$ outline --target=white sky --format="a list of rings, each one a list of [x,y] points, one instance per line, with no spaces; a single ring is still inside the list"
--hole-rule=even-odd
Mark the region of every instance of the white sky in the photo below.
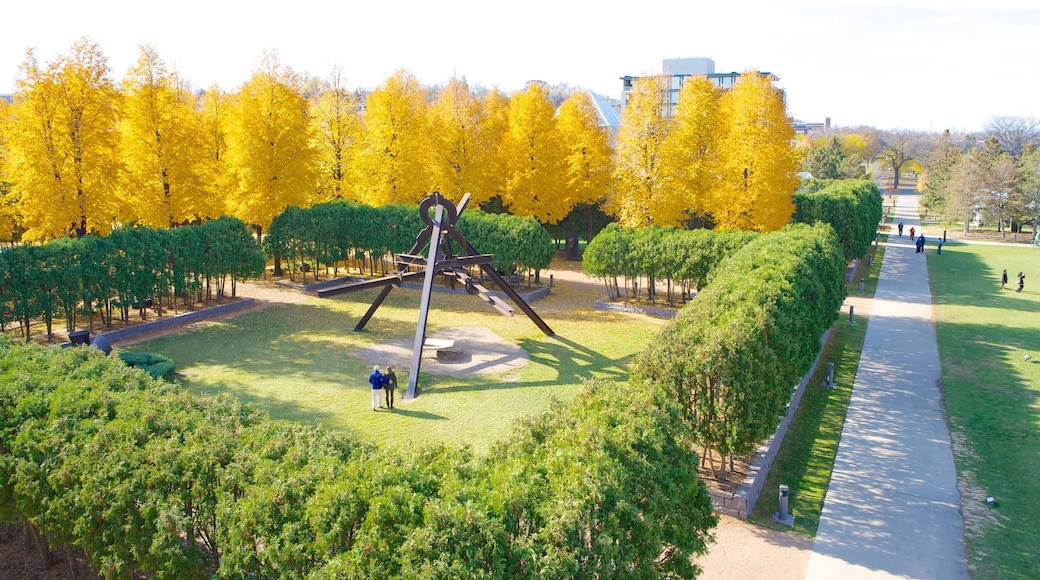
[[[756,69],[775,73],[788,96],[789,114],[800,120],[819,123],[829,116],[834,126],[979,131],[993,115],[1040,117],[1040,3],[1036,0],[888,0],[868,3],[836,0],[644,0],[640,1],[530,0],[502,2],[483,0],[342,0],[338,2],[191,0],[168,2],[101,0],[20,0],[0,6],[0,93],[12,93],[27,48],[35,47],[38,60],[49,63],[84,35],[99,43],[117,81],[138,58],[138,45],[154,44],[163,59],[199,88],[219,83],[223,89],[233,90],[249,77],[262,50],[277,49],[283,63],[301,73],[325,78],[338,65],[349,87],[375,88],[400,67],[410,71],[425,85],[441,84],[456,74],[472,84],[512,91],[533,79],[581,86],[617,99],[621,92],[620,76],[660,73],[662,58],[712,57],[718,73]]]

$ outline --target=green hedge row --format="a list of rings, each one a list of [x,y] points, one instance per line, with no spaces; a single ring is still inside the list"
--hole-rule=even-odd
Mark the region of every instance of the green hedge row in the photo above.
[[[406,252],[412,248],[417,236],[426,227],[415,206],[390,205],[377,208],[345,201],[338,201],[316,205],[307,209],[291,207],[275,218],[263,242],[268,253],[289,259],[291,269],[304,262],[313,267],[329,266],[338,267],[338,263],[353,261],[360,270],[373,273],[380,269],[385,270],[393,254]],[[478,252],[496,255],[495,267],[505,271],[539,270],[548,267],[556,251],[555,245],[543,227],[533,218],[523,218],[505,214],[489,214],[469,208],[459,219],[457,227]],[[455,243],[452,250],[460,254],[462,249]]]
[[[145,311],[146,305],[153,304],[159,309],[176,307],[175,299],[187,306],[212,296],[223,296],[230,279],[232,297],[236,281],[260,276],[265,263],[260,248],[243,222],[234,218],[226,217],[200,224],[170,229],[133,228],[118,230],[105,237],[62,238],[37,246],[15,246],[0,252],[0,326],[4,329],[13,322],[21,324],[28,342],[30,320],[43,318],[50,339],[54,317],[64,317],[67,331],[75,330],[78,317],[99,314],[104,324],[111,324],[116,312],[120,320],[127,320],[131,310]]]
[[[843,253],[834,231],[828,224],[794,224],[752,240],[719,266],[712,282],[679,312],[638,357],[632,373],[634,383],[650,387],[668,401],[676,401],[696,443],[725,455],[748,454],[773,433],[780,422],[795,387],[815,359],[823,332],[836,320],[845,294]]]
[[[808,187],[795,193],[794,198],[796,209],[791,222],[811,224],[820,221],[830,224],[834,228],[843,250],[847,262],[864,256],[875,238],[878,225],[882,217],[882,197],[874,182],[866,180],[841,180],[830,182],[815,181]],[[815,189],[822,184],[822,189]]]
[[[613,222],[601,231],[588,245],[583,255],[582,270],[587,275],[602,278],[607,287],[609,298],[615,299],[624,295],[617,278],[622,277],[631,296],[639,298],[638,281],[644,277],[650,281],[646,291],[652,300],[656,295],[655,281],[667,280],[669,284],[668,301],[672,302],[671,285],[680,285],[684,297],[689,293],[704,286],[709,282],[716,267],[734,252],[755,238],[758,233],[737,231],[716,232],[709,230],[684,230],[668,227],[624,228]]]
[[[518,424],[512,434],[484,456],[446,447],[380,448],[355,441],[350,435],[275,421],[232,399],[192,396],[89,348],[55,349],[0,341],[0,521],[31,526],[41,540],[80,547],[103,577],[207,578],[434,578],[691,577],[691,556],[704,550],[707,531],[716,523],[707,491],[696,475],[697,457],[676,439],[676,416],[654,408],[649,393],[623,385],[591,383],[572,403],[558,405]]]

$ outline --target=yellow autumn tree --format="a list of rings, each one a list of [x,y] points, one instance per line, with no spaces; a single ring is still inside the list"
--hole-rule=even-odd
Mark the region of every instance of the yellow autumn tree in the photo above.
[[[16,236],[17,221],[14,211],[13,196],[10,191],[10,181],[7,175],[7,167],[9,162],[8,147],[8,136],[10,132],[10,124],[13,119],[13,107],[9,106],[5,99],[0,99],[0,242],[10,243],[14,241]]]
[[[363,118],[363,127],[356,154],[353,160],[353,173],[356,177],[355,187],[357,199],[374,206],[390,204],[414,204],[428,196],[431,190],[431,180],[428,162],[428,141],[426,115],[426,96],[416,77],[407,71],[398,70],[388,80],[369,95]]]
[[[8,140],[8,174],[19,213],[24,221],[24,241],[36,241],[69,235],[83,236],[88,233],[108,233],[121,214],[116,195],[116,180],[118,175],[116,118],[119,95],[111,78],[107,60],[97,44],[83,37],[52,63],[41,65],[31,49],[27,52],[17,84]]]
[[[122,195],[131,219],[152,227],[161,228],[220,215],[222,209],[217,202],[218,198],[205,190],[205,151],[202,145],[201,118],[195,108],[195,96],[174,71],[169,70],[153,46],[143,46],[138,61],[124,77],[120,127],[121,145],[119,150],[125,166],[122,182]]]
[[[601,126],[599,114],[590,94],[585,91],[575,91],[562,103],[557,114],[557,124],[563,149],[565,165],[565,186],[561,210],[569,214],[577,204],[595,205],[606,197],[611,177],[612,166],[611,159],[612,153],[609,130]]]
[[[509,129],[509,97],[496,88],[492,88],[482,99],[482,130],[490,146],[485,162],[487,164],[486,173],[488,180],[487,191],[479,192],[473,190],[473,200],[478,203],[483,204],[490,202],[496,205],[504,206],[501,201],[508,179],[504,155],[504,147],[505,137]]]
[[[230,213],[261,231],[269,226],[273,219],[289,206],[309,207],[314,197],[315,169],[307,102],[303,94],[303,81],[297,73],[280,63],[276,52],[264,52],[259,67],[239,91],[228,114],[226,162],[234,181],[227,200]]]
[[[570,209],[564,210],[563,197],[565,196],[564,155],[556,125],[554,108],[544,84],[532,81],[524,91],[513,94],[509,99],[508,128],[502,144],[503,160],[507,178],[502,200],[511,213],[520,216],[531,216],[543,223],[555,223],[565,218]]]
[[[639,227],[651,225],[679,225],[686,215],[686,205],[682,189],[669,173],[672,166],[666,159],[665,141],[674,124],[674,119],[665,115],[671,76],[654,76],[637,79],[629,94],[629,101],[622,115],[622,121],[618,132],[614,168],[614,187],[605,204],[605,209],[617,218],[620,224],[627,227]]]
[[[684,209],[690,213],[702,212],[708,195],[716,182],[716,163],[719,102],[721,91],[705,76],[693,76],[686,79],[680,93],[673,126],[666,138],[663,148],[664,171],[684,199]]]
[[[327,82],[320,83],[310,97],[310,116],[312,127],[313,147],[317,156],[317,200],[324,201],[347,198],[353,200],[355,192],[350,182],[350,163],[361,125],[359,100],[346,88],[339,69],[333,71]]]
[[[471,193],[472,203],[482,203],[496,193],[493,173],[498,142],[492,139],[491,126],[484,121],[484,107],[482,101],[474,96],[465,80],[453,78],[439,91],[436,101],[429,108],[429,158],[433,188],[439,191],[450,199],[458,201],[464,193]]]
[[[794,209],[792,195],[800,183],[797,177],[798,163],[793,146],[794,132],[781,91],[772,85],[768,77],[754,71],[741,74],[734,86],[720,98],[718,164],[719,183],[710,196],[705,210],[713,216],[717,229],[737,229],[757,231],[774,231],[788,223]]]
[[[200,112],[200,145],[203,155],[205,188],[214,193],[214,201],[222,214],[228,212],[226,200],[233,186],[233,179],[226,161],[227,145],[226,133],[229,122],[232,98],[221,90],[218,85],[213,85],[198,96],[197,108]]]

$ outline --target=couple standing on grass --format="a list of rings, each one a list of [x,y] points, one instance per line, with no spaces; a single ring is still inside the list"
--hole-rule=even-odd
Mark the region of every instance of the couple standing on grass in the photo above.
[[[372,409],[374,412],[377,408],[383,408],[383,391],[385,394],[386,406],[391,409],[394,408],[394,392],[397,386],[397,378],[392,367],[388,366],[385,374],[381,373],[378,365],[375,365],[372,372],[369,376],[368,380],[371,386],[372,398]]]

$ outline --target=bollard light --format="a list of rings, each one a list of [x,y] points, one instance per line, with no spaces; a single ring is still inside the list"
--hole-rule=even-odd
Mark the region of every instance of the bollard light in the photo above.
[[[853,324],[854,320],[854,306],[850,304],[849,309],[849,317],[848,322]]]
[[[789,488],[787,484],[781,484],[779,487],[779,511],[773,514],[773,518],[774,520],[789,526],[793,525],[794,521],[794,517],[788,513],[788,502]]]
[[[834,385],[833,377],[834,369],[834,365],[833,361],[828,363],[827,377],[824,385],[828,387],[833,387]]]

